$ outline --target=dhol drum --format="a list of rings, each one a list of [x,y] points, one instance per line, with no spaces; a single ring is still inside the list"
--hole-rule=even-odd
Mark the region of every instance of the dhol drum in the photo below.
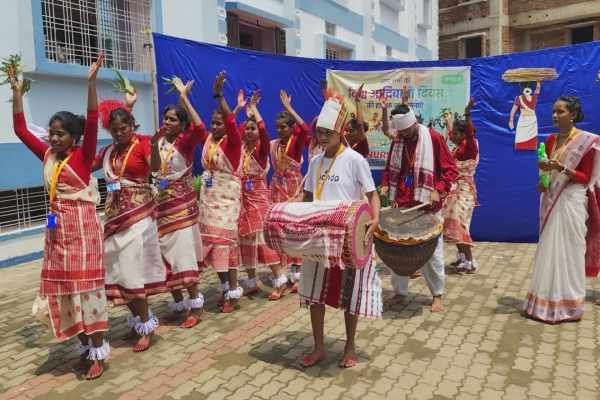
[[[300,257],[320,262],[327,268],[335,266],[342,268],[351,268],[360,269],[364,267],[370,262],[372,243],[364,244],[368,221],[372,219],[371,207],[365,202],[352,202],[326,201],[324,202],[299,202],[279,203],[272,206],[267,214],[264,231],[267,245],[280,252],[293,257]]]
[[[375,251],[384,263],[397,275],[408,276],[420,269],[432,256],[437,245],[438,239],[443,230],[443,219],[437,214],[421,210],[403,210],[399,208],[385,208],[380,211],[380,224],[374,234]]]

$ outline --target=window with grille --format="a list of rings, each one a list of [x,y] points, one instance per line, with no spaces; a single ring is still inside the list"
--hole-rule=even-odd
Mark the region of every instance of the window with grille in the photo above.
[[[325,59],[335,60],[350,59],[352,54],[352,51],[348,49],[328,43],[327,43],[325,51]]]
[[[42,225],[45,221],[49,208],[48,197],[47,192],[43,186],[38,187],[20,188],[0,191],[0,233],[33,227]],[[97,211],[103,211],[106,198],[106,185],[104,179],[98,179],[98,185],[101,198],[101,202],[97,207]]]
[[[148,32],[151,28],[150,16],[151,0],[42,0],[42,12],[45,54],[47,59],[55,62],[88,66],[94,61],[100,49],[105,51],[105,65],[110,68],[134,71],[147,71],[151,61],[150,54],[144,47],[149,40]]]

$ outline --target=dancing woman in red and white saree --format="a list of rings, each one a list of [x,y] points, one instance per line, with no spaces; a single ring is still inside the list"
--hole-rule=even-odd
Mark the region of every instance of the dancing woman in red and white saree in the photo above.
[[[241,264],[238,231],[238,227],[241,205],[241,181],[239,172],[242,144],[234,114],[230,110],[222,92],[226,73],[220,72],[217,76],[213,88],[213,95],[219,103],[219,109],[213,113],[211,124],[212,131],[206,141],[202,151],[203,181],[200,196],[200,209],[199,220],[203,252],[203,267],[211,267],[218,273],[223,293],[222,312],[229,313],[234,311],[243,293],[242,287],[238,285],[238,270]]]
[[[549,160],[539,162],[540,169],[551,174],[550,188],[542,190],[540,210],[540,234],[531,282],[524,308],[524,312],[527,316],[548,323],[555,323],[581,320],[584,309],[586,275],[597,276],[600,265],[600,137],[577,129],[573,124],[581,121],[583,117],[579,100],[575,97],[561,97],[554,103],[553,120],[559,129],[559,133],[551,135],[547,140],[546,150]]]
[[[155,203],[153,189],[149,182],[150,174],[151,143],[150,137],[141,135],[135,132],[135,121],[129,109],[122,107],[111,109],[100,107],[105,114],[102,118],[104,127],[109,129],[114,143],[105,147],[99,153],[96,159],[96,168],[103,168],[107,187],[107,195],[105,208],[104,241],[104,263],[106,271],[106,287],[108,299],[117,305],[126,304],[132,313],[128,320],[128,324],[139,337],[133,348],[134,353],[144,351],[150,347],[152,335],[158,325],[158,321],[149,308],[147,300],[148,296],[167,291],[166,282],[166,271],[161,255],[155,218]],[[127,101],[131,107],[135,100]]]
[[[202,259],[202,246],[198,218],[199,211],[197,195],[192,186],[192,167],[195,149],[198,144],[205,142],[207,135],[203,122],[186,96],[193,82],[184,85],[179,78],[175,78],[174,84],[180,95],[180,106],[172,105],[166,107],[163,113],[163,124],[158,134],[152,140],[152,169],[158,185],[157,208],[157,221],[159,240],[162,256],[167,268],[167,287],[171,290],[174,300],[169,306],[173,313],[186,313],[186,317],[180,326],[189,329],[199,323],[203,308],[204,299],[198,287],[200,273],[199,264]],[[189,295],[189,299],[184,299],[181,289],[186,289]]]
[[[267,246],[263,232],[265,217],[271,203],[269,190],[266,179],[269,169],[269,137],[262,117],[258,110],[257,105],[261,95],[255,91],[248,106],[248,118],[240,130],[243,135],[243,152],[240,173],[242,180],[242,205],[239,226],[241,261],[248,274],[248,279],[245,290],[246,295],[258,292],[256,277],[256,267],[261,266],[267,266],[271,268],[274,276],[273,280],[275,289],[268,299],[275,300],[280,299],[281,291],[285,287],[286,279],[280,284],[281,280],[287,278],[281,273],[280,260],[277,252]]]
[[[470,225],[474,209],[477,204],[477,191],[474,178],[479,159],[479,147],[475,135],[475,130],[471,118],[470,111],[474,103],[472,98],[465,109],[465,120],[448,120],[449,137],[454,146],[452,153],[455,158],[459,176],[445,200],[443,209],[444,223],[443,237],[445,242],[455,244],[458,250],[458,259],[454,264],[458,272],[474,273],[476,269],[472,254],[473,241],[470,234]]]
[[[272,140],[270,144],[271,159],[274,171],[271,182],[271,199],[273,203],[302,200],[302,177],[301,168],[303,160],[302,154],[309,139],[310,128],[291,106],[291,98],[286,91],[280,90],[280,97],[284,110],[277,115],[276,124],[279,138]],[[303,259],[296,257],[290,257],[284,254],[280,254],[282,275],[274,277],[280,288],[284,288],[289,279],[292,285],[292,292],[297,292],[300,275],[299,269]],[[289,278],[285,276],[284,271],[289,266],[290,270]]]
[[[327,268],[321,263],[305,259],[302,265],[299,293],[301,305],[309,307],[314,341],[313,351],[302,358],[301,363],[302,367],[309,367],[323,360],[326,356],[324,341],[324,329],[325,305],[343,309],[346,331],[346,342],[343,356],[338,366],[345,368],[355,367],[357,361],[355,339],[358,317],[380,318],[382,312],[381,283],[374,264],[370,261],[363,269],[343,268],[336,266]],[[363,156],[342,143],[342,131],[346,118],[346,113],[340,100],[332,98],[326,101],[321,111],[317,124],[317,136],[325,151],[311,159],[304,187],[304,201],[360,201],[367,197],[374,217],[369,223],[365,241],[370,240],[372,233],[378,224],[380,203],[368,163]]]
[[[104,279],[102,235],[102,227],[95,208],[100,199],[96,179],[90,175],[96,148],[98,128],[98,110],[96,90],[96,77],[103,59],[102,54],[97,61],[91,65],[88,77],[88,103],[87,120],[64,110],[51,116],[49,127],[49,147],[28,130],[23,112],[22,83],[14,76],[9,76],[13,93],[13,116],[15,133],[23,142],[43,163],[44,183],[49,192],[50,205],[45,236],[44,258],[42,268],[40,293],[48,299],[51,327],[56,338],[63,341],[78,335],[79,342],[78,349],[81,356],[81,366],[88,367],[86,379],[98,378],[104,372],[104,361],[110,352],[110,347],[103,337],[108,328],[108,315]],[[83,134],[83,142],[81,146],[76,145]]]

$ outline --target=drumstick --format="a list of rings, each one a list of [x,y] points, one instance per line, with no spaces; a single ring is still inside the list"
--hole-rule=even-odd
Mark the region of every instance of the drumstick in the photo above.
[[[405,214],[410,212],[415,211],[430,205],[429,203],[422,203],[418,205],[407,209],[403,209],[399,211],[401,214]]]

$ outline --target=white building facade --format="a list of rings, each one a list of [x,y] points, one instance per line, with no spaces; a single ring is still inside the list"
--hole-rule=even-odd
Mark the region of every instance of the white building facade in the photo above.
[[[85,114],[87,68],[101,48],[106,52],[107,67],[99,75],[99,94],[101,99],[121,97],[112,86],[116,75],[111,69],[119,69],[129,77],[138,90],[139,99],[135,114],[143,132],[153,132],[155,117],[152,92],[152,66],[151,31],[198,41],[301,57],[363,60],[437,60],[438,48],[438,0],[245,0],[241,1],[211,0],[3,0],[3,11],[0,15],[0,56],[18,53],[22,55],[26,76],[33,80],[31,91],[25,98],[25,110],[29,124],[45,127],[54,111],[65,110]],[[26,204],[37,195],[39,204],[44,204],[41,176],[41,164],[13,134],[9,86],[0,86],[0,139],[0,220],[0,232],[6,229],[7,221],[14,217],[13,203],[20,203],[19,209],[32,209]],[[109,142],[109,135],[103,131],[100,136],[102,144]]]

